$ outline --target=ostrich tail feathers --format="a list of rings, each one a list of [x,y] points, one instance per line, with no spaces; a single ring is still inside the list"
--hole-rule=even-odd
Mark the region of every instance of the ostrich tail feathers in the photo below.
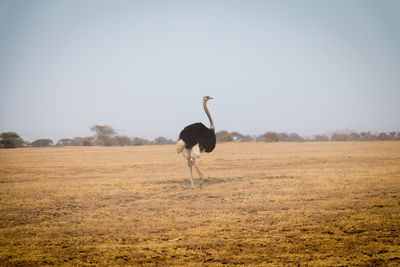
[[[181,153],[185,147],[186,144],[185,143],[181,138],[179,141],[178,139],[177,146],[177,153]]]

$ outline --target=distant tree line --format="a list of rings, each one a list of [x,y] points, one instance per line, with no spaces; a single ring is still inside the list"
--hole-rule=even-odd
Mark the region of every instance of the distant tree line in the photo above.
[[[63,138],[59,140],[54,144],[51,139],[38,139],[32,142],[24,141],[16,132],[4,132],[0,134],[0,148],[38,147],[61,146],[131,146],[154,145],[174,144],[175,141],[161,136],[151,140],[138,137],[130,137],[123,135],[118,135],[116,131],[111,127],[106,125],[95,125],[89,128],[94,134],[93,136],[69,138]],[[216,133],[217,143],[228,142],[309,142],[316,141],[320,142],[335,141],[389,141],[400,140],[400,132],[366,132],[356,133],[358,132],[343,133],[337,132],[330,135],[316,135],[312,137],[304,138],[295,133],[280,133],[268,131],[260,135],[246,135],[236,132],[229,132],[224,129]]]
[[[176,142],[161,136],[152,140],[136,137],[130,137],[122,135],[118,135],[116,131],[112,127],[105,125],[95,125],[89,128],[95,134],[92,136],[69,138],[63,138],[59,140],[54,144],[51,139],[38,139],[32,142],[24,141],[16,132],[5,132],[0,135],[0,148],[8,148],[31,147],[67,146],[129,146],[173,144]]]
[[[316,141],[320,142],[331,141],[389,141],[400,140],[400,132],[379,132],[381,133],[371,132],[372,131],[357,133],[358,132],[342,133],[338,132],[330,135],[316,135],[312,137],[305,138],[300,136],[296,133],[280,133],[269,131],[257,136],[245,135],[235,132],[230,133],[224,130],[216,133],[217,142],[246,141],[244,142],[253,141],[276,142],[309,142]]]

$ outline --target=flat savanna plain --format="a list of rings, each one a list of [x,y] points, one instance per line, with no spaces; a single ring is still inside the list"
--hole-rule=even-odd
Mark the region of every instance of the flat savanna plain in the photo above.
[[[197,175],[195,190],[191,189],[187,163],[175,150],[175,146],[111,147],[81,147],[35,148],[0,150],[0,265],[172,265],[176,266],[233,265],[316,265],[320,266],[345,265],[400,265],[400,142],[387,142],[262,143],[232,143],[218,144],[214,152],[202,155],[198,163],[205,177],[203,189],[199,189]]]

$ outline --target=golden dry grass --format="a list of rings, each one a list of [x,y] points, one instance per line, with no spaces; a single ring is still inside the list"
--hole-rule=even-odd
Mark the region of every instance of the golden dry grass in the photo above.
[[[198,163],[206,178],[203,189],[191,190],[188,167],[182,156],[175,153],[175,146],[30,148],[26,149],[0,150],[0,265],[155,265],[194,266],[234,264],[258,266],[271,265],[399,265],[400,259],[400,142],[359,142],[327,143],[237,143],[219,144],[213,153],[202,156]]]

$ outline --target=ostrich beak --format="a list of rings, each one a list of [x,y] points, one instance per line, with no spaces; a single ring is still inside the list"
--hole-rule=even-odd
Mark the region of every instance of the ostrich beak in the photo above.
[[[213,97],[209,97],[209,99],[215,99]]]

